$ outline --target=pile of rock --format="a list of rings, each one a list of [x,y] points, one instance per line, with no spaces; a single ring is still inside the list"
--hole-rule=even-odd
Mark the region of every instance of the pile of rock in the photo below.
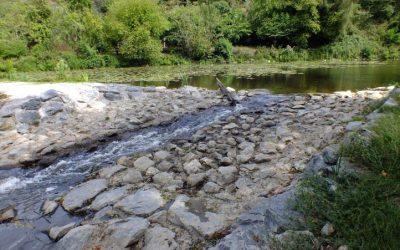
[[[134,245],[148,249],[169,249],[197,247],[210,247],[212,241],[233,232],[216,247],[221,249],[227,246],[257,246],[256,239],[252,239],[244,227],[251,225],[254,235],[265,233],[266,229],[278,232],[282,213],[288,195],[285,191],[299,173],[304,171],[308,160],[313,154],[330,144],[335,143],[345,130],[347,123],[364,108],[370,100],[386,94],[385,90],[354,93],[339,93],[328,95],[282,97],[267,103],[261,110],[241,112],[200,130],[189,139],[181,139],[173,141],[161,149],[139,155],[120,158],[113,166],[108,166],[93,174],[90,180],[74,188],[63,197],[61,204],[68,212],[87,215],[84,222],[50,230],[51,237],[56,240],[61,239],[57,244],[65,249],[79,249],[97,246],[107,248],[123,248]],[[323,154],[312,160],[323,166],[337,162],[337,154],[333,145],[325,150]],[[261,203],[248,213],[239,215],[256,205]]]

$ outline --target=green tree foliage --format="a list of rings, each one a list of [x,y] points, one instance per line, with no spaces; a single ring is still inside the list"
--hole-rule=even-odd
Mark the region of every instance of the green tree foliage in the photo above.
[[[318,7],[320,4],[320,0],[254,0],[249,15],[253,29],[257,37],[271,44],[281,44],[296,45],[304,47],[308,45],[309,38],[320,30]]]
[[[105,26],[107,38],[114,53],[130,63],[138,64],[147,63],[152,63],[161,56],[162,48],[160,37],[167,29],[169,24],[163,13],[162,9],[157,4],[155,0],[116,0],[109,6],[109,10],[106,17],[106,22]]]

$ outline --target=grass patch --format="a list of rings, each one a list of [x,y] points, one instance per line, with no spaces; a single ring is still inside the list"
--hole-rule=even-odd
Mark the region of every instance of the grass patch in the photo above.
[[[357,162],[366,169],[363,173],[351,174],[340,169],[328,177],[318,176],[310,177],[302,181],[298,194],[298,201],[295,206],[297,210],[304,214],[309,227],[316,235],[320,235],[320,230],[327,221],[335,226],[336,231],[333,236],[324,238],[325,243],[335,246],[345,244],[355,249],[400,249],[400,115],[399,108],[395,108],[371,128],[372,134],[369,138],[358,135],[354,136],[352,142],[343,148],[343,155],[350,157],[352,161]]]

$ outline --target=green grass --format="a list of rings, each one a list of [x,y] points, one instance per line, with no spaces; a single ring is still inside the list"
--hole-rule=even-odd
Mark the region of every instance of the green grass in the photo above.
[[[298,196],[298,201],[295,206],[298,211],[302,212],[305,216],[307,224],[314,233],[319,236],[320,230],[326,222],[333,223],[337,233],[330,237],[321,237],[326,243],[337,247],[343,243],[354,249],[400,249],[400,110],[397,106],[371,128],[372,136],[368,139],[359,135],[353,137],[352,144],[343,147],[343,154],[361,166],[363,171],[350,174],[342,169],[327,177],[321,176],[313,176],[302,181]],[[331,191],[332,179],[336,187],[336,191]]]

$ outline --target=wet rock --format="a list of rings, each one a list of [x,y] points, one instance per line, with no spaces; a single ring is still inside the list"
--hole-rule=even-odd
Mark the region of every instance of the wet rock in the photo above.
[[[161,195],[161,194],[157,189],[153,188],[143,188],[135,193],[126,197],[117,203],[116,203],[114,207],[122,210],[130,214],[141,215],[149,215],[161,207],[165,204],[164,200]]]
[[[107,191],[100,194],[96,197],[90,206],[90,209],[97,211],[109,205],[112,205],[121,199],[128,194],[128,188],[127,186],[123,186],[118,188]]]
[[[339,145],[332,145],[325,148],[322,153],[323,158],[325,163],[329,165],[334,165],[338,162],[339,156]]]
[[[100,178],[104,178],[108,179],[110,178],[115,174],[127,168],[120,165],[114,165],[116,166],[106,167],[100,170],[99,175]]]
[[[49,237],[52,239],[57,241],[58,240],[64,236],[72,229],[76,226],[76,223],[71,223],[64,226],[58,227],[52,227],[49,232]]]
[[[110,101],[114,101],[121,100],[122,98],[122,96],[118,93],[108,92],[106,92],[102,95],[104,95],[104,98]]]
[[[237,168],[235,167],[221,167],[217,169],[221,177],[220,180],[223,184],[229,184],[235,181],[236,175],[238,172]]]
[[[203,181],[206,177],[206,174],[204,173],[199,173],[197,174],[190,174],[187,179],[187,182],[189,186],[193,187],[197,185]]]
[[[42,206],[42,210],[44,215],[48,215],[54,212],[58,206],[58,203],[54,201],[46,200],[43,204]]]
[[[40,120],[40,116],[38,112],[37,111],[27,110],[17,110],[15,113],[15,118],[18,123],[21,123],[31,125],[36,125],[38,124]]]
[[[134,167],[141,172],[145,172],[148,168],[156,166],[155,165],[155,163],[151,159],[146,156],[143,156],[134,161]]]
[[[156,226],[152,228],[147,230],[145,236],[145,245],[144,250],[174,250],[178,248],[178,245],[174,239],[176,234],[172,231],[166,228],[156,225]]]
[[[165,172],[161,172],[153,176],[153,182],[157,184],[165,186],[165,185],[169,185],[173,184],[174,180],[174,175],[170,173]]]
[[[217,184],[213,182],[207,182],[204,186],[203,188],[204,192],[212,194],[214,193],[218,193],[220,191],[221,187]]]
[[[330,223],[326,223],[321,230],[321,234],[325,236],[331,236],[335,231],[335,230],[332,224]]]
[[[104,179],[94,179],[81,184],[71,190],[64,198],[62,204],[65,209],[70,212],[82,207],[86,203],[92,199],[98,194],[107,188],[107,181]]]
[[[170,222],[176,225],[183,227],[193,234],[199,234],[204,237],[211,238],[225,229],[226,225],[225,219],[223,215],[213,213],[206,211],[196,211],[196,214],[190,211],[188,204],[190,200],[189,196],[183,195],[179,195],[171,206],[168,211],[168,218]]]
[[[149,226],[148,220],[138,217],[129,217],[128,219],[111,221],[105,230],[105,238],[101,242],[101,246],[105,249],[124,249],[130,246],[140,240],[146,231]]]
[[[201,163],[196,159],[193,160],[184,164],[184,169],[187,174],[193,174],[199,172],[202,167]]]
[[[171,154],[167,151],[163,150],[159,150],[161,151],[156,151],[158,152],[154,153],[154,158],[156,161],[160,161],[165,160],[171,157]]]
[[[92,246],[93,241],[92,238],[95,234],[98,229],[96,226],[92,225],[83,225],[70,230],[65,236],[61,238],[61,240],[57,243],[56,248],[58,249],[69,250],[86,249],[90,249]]]

